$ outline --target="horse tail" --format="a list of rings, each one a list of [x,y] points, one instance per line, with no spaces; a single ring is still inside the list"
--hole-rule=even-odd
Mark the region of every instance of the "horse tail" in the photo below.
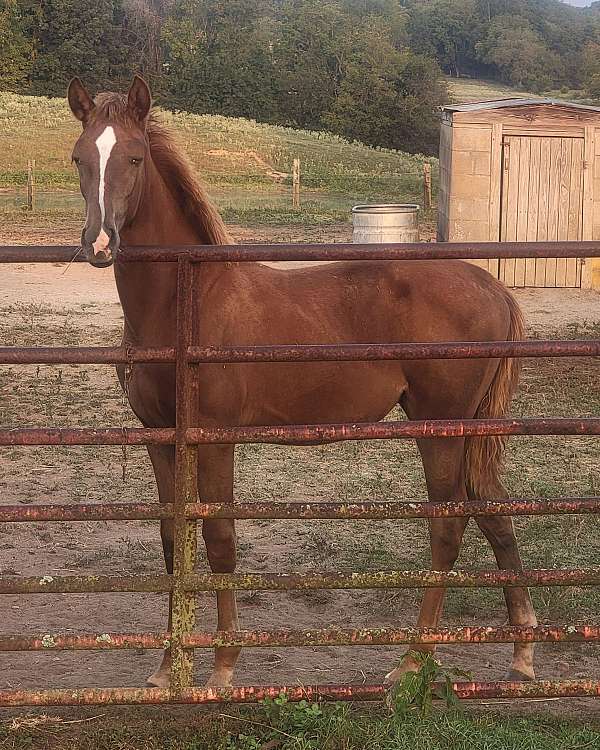
[[[485,437],[470,437],[466,439],[465,452],[466,482],[469,495],[478,498],[493,499],[496,493],[502,488],[499,477],[503,462],[505,443],[505,438],[501,436],[487,436]],[[502,358],[489,388],[476,411],[475,418],[501,418],[506,416],[513,396],[517,387],[520,373],[520,359]],[[506,341],[516,341],[522,339],[524,334],[524,321],[522,312],[512,294],[502,286],[502,293],[510,312],[510,324]]]

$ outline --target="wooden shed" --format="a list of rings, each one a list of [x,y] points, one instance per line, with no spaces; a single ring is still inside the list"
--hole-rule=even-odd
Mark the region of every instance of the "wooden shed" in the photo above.
[[[548,99],[506,99],[450,106],[443,109],[440,143],[440,173],[438,241],[531,241],[600,240],[600,108]],[[527,259],[488,261],[480,263],[510,287],[575,287],[600,289],[600,260],[582,259]]]

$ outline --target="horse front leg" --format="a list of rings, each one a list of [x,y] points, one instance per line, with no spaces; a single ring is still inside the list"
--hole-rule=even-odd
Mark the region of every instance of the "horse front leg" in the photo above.
[[[159,502],[164,503],[173,503],[175,491],[175,451],[174,446],[148,446],[148,451],[153,467],[159,495]],[[166,569],[168,574],[173,574],[174,532],[173,519],[162,519],[161,524],[161,537]],[[162,660],[157,670],[146,680],[148,685],[156,687],[168,687],[169,683],[171,664],[171,654],[170,649],[165,649]],[[168,631],[171,632],[172,594],[169,594],[169,604]]]
[[[204,503],[233,503],[233,486],[234,446],[205,446],[198,449],[198,488],[200,501]],[[234,521],[230,519],[204,519],[202,533],[206,548],[209,564],[213,573],[234,573],[236,566],[236,539]],[[215,649],[214,667],[207,684],[211,686],[230,686],[235,666],[241,650],[236,647],[222,647]],[[232,589],[216,592],[218,623],[216,628],[220,631],[234,631],[239,629],[235,593]]]

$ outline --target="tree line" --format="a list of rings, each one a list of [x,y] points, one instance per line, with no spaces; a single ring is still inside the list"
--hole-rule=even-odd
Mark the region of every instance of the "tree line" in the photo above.
[[[62,95],[70,76],[79,75],[92,90],[122,87],[135,71],[149,79],[158,102],[167,107],[189,111],[247,117],[262,121],[311,129],[324,129],[368,144],[430,154],[437,149],[437,109],[449,97],[442,74],[488,77],[536,91],[565,86],[584,90],[589,96],[600,96],[600,3],[585,12],[552,0],[0,0],[0,89],[53,96]]]

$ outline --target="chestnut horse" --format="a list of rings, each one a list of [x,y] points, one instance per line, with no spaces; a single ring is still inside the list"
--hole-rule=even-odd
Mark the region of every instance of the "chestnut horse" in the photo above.
[[[518,340],[523,336],[522,316],[512,295],[486,271],[462,261],[388,262],[363,260],[284,270],[257,263],[212,263],[202,265],[194,289],[200,345],[320,344]],[[128,94],[102,93],[93,100],[78,79],[72,80],[67,94],[71,110],[84,127],[73,151],[88,212],[81,245],[92,266],[113,265],[124,316],[123,345],[143,347],[175,346],[176,334],[176,263],[121,263],[119,246],[226,244],[231,242],[223,223],[169,132],[151,114],[151,93],[143,80],[136,76]],[[411,420],[505,416],[519,376],[514,359],[202,365],[200,369],[199,412],[202,426],[239,426],[381,421],[398,403]],[[499,437],[418,440],[430,500],[498,499],[507,497],[499,477],[504,442]],[[172,427],[175,423],[175,370],[173,365],[135,365],[127,392],[132,409],[146,427]],[[203,502],[233,503],[234,445],[208,445],[198,447],[199,495]],[[202,530],[210,566],[214,572],[232,573],[236,565],[236,540],[233,520],[205,519]],[[430,525],[432,568],[450,571],[457,559],[468,518],[431,519]],[[500,569],[522,568],[511,518],[488,517],[475,520],[491,545]],[[148,447],[161,503],[174,501],[174,447]],[[526,588],[504,589],[511,624],[534,625],[537,620]],[[217,648],[209,685],[230,685],[239,648]],[[419,627],[436,627],[441,616],[444,588],[426,589],[418,619]],[[510,674],[512,679],[534,678],[532,644],[515,644]],[[217,592],[218,628],[225,631],[238,629],[235,593]],[[161,534],[167,571],[173,572],[173,528],[170,520],[162,521]],[[166,650],[159,668],[147,681],[154,686],[167,685],[171,658]],[[389,683],[418,666],[409,655],[388,676]]]

